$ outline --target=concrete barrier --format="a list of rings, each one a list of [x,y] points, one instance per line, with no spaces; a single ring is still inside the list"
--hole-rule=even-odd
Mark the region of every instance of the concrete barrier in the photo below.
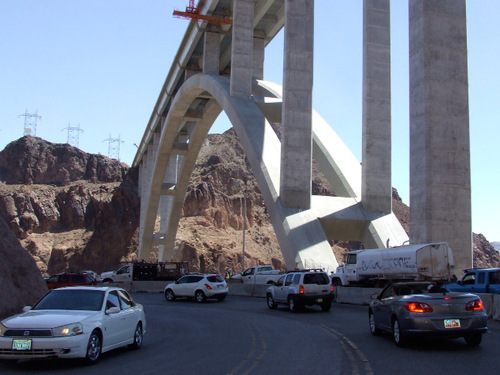
[[[372,302],[371,295],[379,292],[383,289],[377,288],[342,287],[338,285],[335,289],[335,302],[339,303],[363,305],[368,305]],[[110,283],[106,285],[122,287],[130,292],[137,293],[163,293],[165,287],[171,281],[132,281],[134,282]],[[238,282],[229,281],[228,284],[228,295],[256,297],[259,298],[265,298],[269,285],[253,284],[245,284]],[[500,321],[500,295],[496,294],[476,293],[482,300],[489,319]]]

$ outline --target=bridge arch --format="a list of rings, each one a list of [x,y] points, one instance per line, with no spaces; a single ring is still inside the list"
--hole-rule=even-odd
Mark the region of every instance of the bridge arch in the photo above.
[[[206,135],[219,114],[224,110],[236,132],[260,188],[288,269],[303,267],[321,267],[329,271],[335,270],[337,264],[328,239],[356,240],[363,241],[365,246],[385,247],[389,240],[393,245],[400,244],[409,238],[393,214],[382,214],[367,212],[359,201],[361,186],[361,165],[327,123],[316,113],[313,117],[313,154],[338,197],[312,197],[311,209],[305,210],[282,207],[279,196],[281,144],[268,121],[281,121],[281,86],[261,81],[254,82],[252,98],[231,97],[229,78],[199,73],[186,80],[176,93],[152,152],[154,156],[147,172],[148,180],[146,194],[140,198],[143,205],[138,256],[139,260],[152,249],[154,241],[158,241],[166,249],[173,249],[185,195],[193,167]],[[162,210],[165,221],[160,233],[154,234],[155,223],[161,198],[166,201]],[[166,260],[167,254],[159,253],[160,260]]]

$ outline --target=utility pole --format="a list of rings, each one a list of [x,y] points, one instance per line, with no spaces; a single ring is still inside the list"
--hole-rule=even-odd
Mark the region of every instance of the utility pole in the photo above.
[[[24,123],[24,136],[29,135],[36,136],[37,121],[42,119],[42,117],[37,114],[36,110],[35,113],[28,113],[27,108],[25,113],[18,116],[19,117],[23,117],[25,118]]]
[[[72,127],[68,122],[68,127],[61,130],[66,130],[68,131],[67,136],[67,143],[73,146],[78,147],[79,147],[79,133],[83,133],[83,129],[80,129],[80,125],[79,123],[77,127]]]
[[[120,151],[120,144],[125,142],[120,139],[120,135],[118,138],[113,138],[112,139],[111,134],[108,139],[103,140],[103,142],[108,142],[108,157],[113,158],[119,161],[120,161],[119,157]]]

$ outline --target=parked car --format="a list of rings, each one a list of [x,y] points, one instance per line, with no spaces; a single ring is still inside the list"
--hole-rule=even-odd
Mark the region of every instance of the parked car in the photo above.
[[[401,282],[388,285],[379,295],[373,295],[374,299],[369,306],[369,328],[372,334],[377,335],[384,331],[392,333],[394,343],[398,346],[404,346],[412,336],[428,336],[454,338],[463,337],[469,346],[479,346],[483,334],[487,332],[487,316],[482,301],[477,295],[466,293],[449,292],[432,282]]]
[[[173,301],[178,297],[194,298],[199,303],[205,302],[207,298],[214,298],[220,301],[224,300],[228,292],[228,287],[226,281],[219,274],[189,274],[182,277],[173,283],[167,285],[164,290],[164,294],[167,301]]]
[[[128,345],[136,349],[141,348],[146,328],[146,319],[142,305],[135,303],[131,296],[124,289],[113,287],[88,287],[81,286],[55,289],[50,291],[33,307],[28,306],[23,309],[23,313],[7,318],[0,322],[0,361],[16,361],[20,359],[65,358],[83,358],[90,364],[96,363],[100,358],[102,353],[120,347]]]
[[[83,272],[81,273],[63,273],[54,275],[50,277],[46,280],[47,286],[50,289],[54,289],[62,287],[71,286],[90,286],[98,284],[97,280],[89,273]]]
[[[306,306],[319,305],[323,311],[330,311],[332,301],[334,297],[334,290],[329,275],[320,269],[308,269],[304,270],[295,270],[281,276],[276,283],[268,288],[266,295],[267,306],[271,309],[276,309],[279,304],[287,305],[291,312],[297,312]]]

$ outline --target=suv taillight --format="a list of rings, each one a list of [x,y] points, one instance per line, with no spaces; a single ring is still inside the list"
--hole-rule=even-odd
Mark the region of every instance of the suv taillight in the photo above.
[[[333,284],[330,284],[331,293],[332,292],[334,292],[334,289]]]
[[[209,285],[205,283],[206,284],[204,284],[207,289],[208,290],[212,290],[212,287]]]
[[[301,283],[301,285],[299,285],[299,294],[304,294],[304,287]]]
[[[467,303],[465,310],[468,311],[476,311],[484,309],[484,306],[481,300],[479,298],[478,300],[474,300]]]

